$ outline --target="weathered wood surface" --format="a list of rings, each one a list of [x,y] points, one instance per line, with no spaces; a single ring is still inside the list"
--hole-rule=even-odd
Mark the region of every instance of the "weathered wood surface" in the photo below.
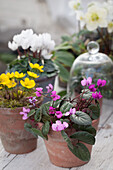
[[[102,114],[100,119],[99,128],[96,139],[97,139],[96,142],[95,146],[93,148],[92,155],[91,159],[89,163],[81,167],[73,168],[65,168],[65,170],[109,170],[113,170],[113,100],[108,100],[104,99],[103,102]],[[0,170],[64,170],[64,168],[57,167],[51,164],[49,160],[48,155],[43,141],[40,137],[38,140],[38,145],[36,150],[31,153],[22,155],[16,155],[7,153],[4,149],[1,143],[0,141]],[[56,85],[55,90],[59,91],[62,89],[58,88],[57,82]]]

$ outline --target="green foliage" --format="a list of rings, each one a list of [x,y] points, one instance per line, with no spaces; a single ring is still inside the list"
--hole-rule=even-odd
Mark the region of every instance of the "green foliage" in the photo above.
[[[97,105],[92,104],[89,106],[90,112],[91,110],[90,116],[91,114],[92,119],[94,119],[94,120],[99,118],[100,114],[100,109],[99,105],[95,106]]]
[[[90,159],[90,155],[89,151],[86,146],[82,143],[77,143],[76,146],[75,145],[73,149],[68,145],[69,148],[71,152],[81,160],[84,161],[89,161]]]
[[[70,110],[73,106],[74,105],[69,102],[65,102],[60,108],[60,111],[63,113],[65,113]]]
[[[94,145],[95,141],[95,139],[93,135],[85,131],[79,131],[81,132],[77,132],[73,134],[70,136],[71,138],[78,139],[78,140],[86,143],[92,145]]]
[[[90,117],[85,113],[81,111],[76,111],[76,114],[75,115],[71,115],[70,117],[71,121],[75,123],[75,124],[82,125],[91,125],[92,122]]]
[[[46,121],[42,128],[42,132],[44,136],[47,136],[48,132],[49,134],[50,125],[49,121]]]
[[[73,149],[74,146],[73,145],[71,141],[65,131],[61,131],[62,136],[67,143],[70,148]]]
[[[30,111],[27,116],[29,117],[34,115],[35,113],[35,109],[34,109],[30,110]]]
[[[16,57],[16,55],[14,54],[4,53],[0,53],[0,61],[1,61],[7,64],[13,61]]]

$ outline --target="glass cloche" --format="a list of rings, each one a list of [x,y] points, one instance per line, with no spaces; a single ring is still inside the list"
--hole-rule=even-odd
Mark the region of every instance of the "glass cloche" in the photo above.
[[[101,92],[104,97],[109,98],[113,98],[113,63],[111,59],[105,54],[101,53],[99,53],[99,45],[97,42],[93,41],[92,41],[88,43],[87,48],[88,52],[81,55],[75,59],[75,60],[72,66],[70,73],[70,79],[68,85],[68,92],[72,92],[70,93],[74,96],[73,97],[79,93],[80,93],[82,87],[81,84],[81,80],[84,78],[92,77],[93,79],[93,83],[96,83],[98,79],[105,79],[107,82],[106,86],[104,88],[103,87]]]

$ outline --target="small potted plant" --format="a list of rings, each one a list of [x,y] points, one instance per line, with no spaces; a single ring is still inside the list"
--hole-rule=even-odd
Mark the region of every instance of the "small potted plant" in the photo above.
[[[99,120],[100,110],[98,99],[103,98],[98,88],[105,85],[107,81],[99,79],[96,84],[98,85],[92,84],[92,79],[90,76],[88,79],[84,79],[80,82],[84,88],[81,93],[81,94],[72,99],[68,95],[62,98],[53,91],[53,87],[50,83],[47,87],[47,92],[43,92],[43,88],[37,88],[36,95],[38,97],[43,96],[52,98],[50,99],[52,100],[44,104],[37,108],[37,106],[28,113],[28,117],[34,119],[37,125],[37,128],[32,127],[32,125],[28,123],[25,123],[25,128],[29,131],[36,136],[37,135],[41,136],[44,140],[49,156],[51,162],[57,166],[64,167],[74,167],[82,165],[86,163],[90,160],[90,156],[92,147],[95,143],[95,138],[96,132],[98,125]]]
[[[21,117],[20,112],[23,116],[23,119],[26,120],[27,118],[27,114],[30,110],[31,108],[35,106],[39,106],[43,100],[42,97],[38,99],[35,96],[35,88],[34,88],[36,84],[34,80],[34,79],[39,77],[38,75],[33,72],[28,71],[27,74],[21,73],[17,72],[7,73],[2,73],[0,76],[0,135],[2,143],[6,151],[13,154],[21,154],[30,152],[37,148],[37,139],[31,134],[27,132],[24,128],[24,124]],[[30,121],[34,128],[35,125],[31,121],[33,120],[29,120]],[[25,108],[29,106],[28,110]]]
[[[38,84],[44,88],[45,88],[47,84],[52,83],[50,84],[54,84],[55,77],[57,74],[58,70],[56,66],[52,60],[51,59],[52,56],[51,51],[54,50],[55,43],[54,40],[51,39],[51,35],[49,33],[45,33],[37,35],[35,32],[34,34],[32,29],[28,29],[26,30],[22,30],[22,32],[20,34],[14,35],[13,40],[12,42],[8,42],[8,46],[11,50],[16,51],[18,52],[18,56],[17,59],[12,62],[8,65],[8,67],[7,71],[12,72],[16,71],[20,72],[27,73],[27,71],[31,71],[33,68],[35,73],[36,69],[39,69],[41,72],[39,72],[40,76],[38,80]],[[42,67],[43,69],[43,71],[40,70]]]

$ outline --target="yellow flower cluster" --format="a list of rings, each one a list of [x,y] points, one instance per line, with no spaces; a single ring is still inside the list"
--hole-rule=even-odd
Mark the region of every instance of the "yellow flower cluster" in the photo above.
[[[45,71],[41,69],[45,66],[41,65],[41,67],[39,64],[35,63],[36,64],[31,63],[29,64],[32,69],[37,69],[41,72],[43,72]]]
[[[30,77],[37,78],[40,76],[36,76],[38,75],[33,72],[27,71],[27,73]]]
[[[34,87],[35,85],[35,81],[33,80],[28,79],[30,78],[25,78],[24,82],[22,79],[20,82],[22,86],[27,88],[30,89]]]

